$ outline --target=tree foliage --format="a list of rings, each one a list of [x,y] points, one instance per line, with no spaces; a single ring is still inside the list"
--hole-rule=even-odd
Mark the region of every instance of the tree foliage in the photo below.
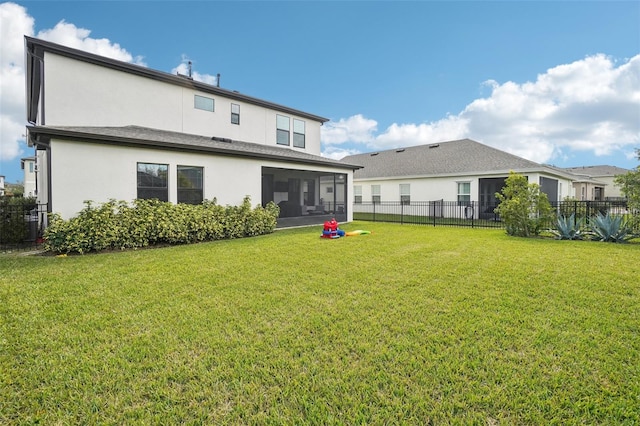
[[[552,219],[552,210],[546,194],[540,191],[540,185],[533,183],[529,183],[526,177],[511,171],[501,192],[495,194],[500,203],[496,210],[505,224],[508,235],[528,237],[538,235],[547,223]]]
[[[640,165],[634,169],[625,174],[617,176],[614,181],[615,183],[621,187],[621,191],[627,198],[629,210],[634,213],[635,220],[638,221],[638,213],[640,213]],[[637,159],[640,161],[640,149],[636,149]]]

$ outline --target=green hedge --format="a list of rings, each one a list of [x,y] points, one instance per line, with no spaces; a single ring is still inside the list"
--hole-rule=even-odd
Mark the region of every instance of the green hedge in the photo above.
[[[279,207],[272,202],[263,208],[260,204],[253,209],[249,197],[245,197],[241,206],[219,206],[215,199],[198,205],[176,204],[154,200],[135,200],[130,204],[124,201],[113,200],[96,207],[89,201],[85,202],[85,208],[75,217],[69,220],[63,220],[58,214],[52,214],[44,236],[44,250],[60,253],[84,253],[112,249],[139,248],[157,244],[183,244],[224,239],[230,239],[267,234],[274,231],[279,211]]]

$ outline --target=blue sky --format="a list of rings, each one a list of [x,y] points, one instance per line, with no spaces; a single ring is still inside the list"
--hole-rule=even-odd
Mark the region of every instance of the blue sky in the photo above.
[[[26,34],[174,73],[190,59],[199,79],[213,82],[215,74],[220,73],[222,87],[329,118],[322,131],[323,155],[338,159],[347,154],[458,139],[467,137],[532,160],[562,167],[608,164],[631,169],[639,164],[633,150],[640,147],[640,1],[510,1],[318,2],[118,1],[100,2],[20,1],[0,4],[2,20],[2,115],[0,172],[11,183],[22,179],[18,159],[32,154],[21,139],[24,132],[24,84],[19,78],[23,68],[22,37]]]

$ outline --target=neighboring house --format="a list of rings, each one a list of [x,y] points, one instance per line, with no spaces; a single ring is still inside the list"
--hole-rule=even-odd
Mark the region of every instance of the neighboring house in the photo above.
[[[50,210],[69,218],[82,209],[84,200],[102,202],[112,199],[156,198],[172,202],[198,203],[205,199],[217,199],[219,204],[239,205],[247,194],[254,204],[275,202],[282,208],[278,226],[306,223],[320,223],[328,215],[334,215],[338,221],[352,221],[351,203],[353,171],[359,167],[320,156],[320,128],[327,119],[322,117],[193,80],[189,76],[174,75],[111,59],[25,36],[26,50],[27,107],[29,143],[37,148],[38,197],[40,202],[47,202]]]
[[[462,209],[470,202],[476,202],[479,207],[473,214],[477,217],[492,214],[497,202],[495,194],[501,190],[511,170],[526,176],[530,182],[539,184],[552,203],[559,202],[571,192],[572,177],[569,173],[530,161],[469,139],[437,143],[348,156],[343,159],[347,164],[360,164],[364,168],[354,171],[354,189],[355,203],[400,202],[408,206],[415,201],[457,201]]]
[[[5,177],[4,175],[0,175],[0,196],[4,196],[5,194]]]
[[[604,165],[586,166],[566,168],[563,169],[577,176],[573,186],[575,192],[571,195],[579,200],[592,201],[619,200],[624,198],[619,186],[615,184],[614,180],[616,176],[628,173],[630,170],[614,166]]]
[[[24,197],[34,197],[37,195],[36,172],[37,169],[36,164],[36,156],[21,158],[21,168],[23,172]]]

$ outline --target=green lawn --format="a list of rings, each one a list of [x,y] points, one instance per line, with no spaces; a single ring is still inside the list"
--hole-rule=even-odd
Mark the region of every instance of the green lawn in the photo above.
[[[372,235],[320,240],[321,227],[280,231],[263,237],[148,250],[65,257],[0,255],[0,424],[458,424],[639,424],[640,415],[640,245],[510,238],[502,230],[468,229],[357,222],[343,228],[372,230]]]

